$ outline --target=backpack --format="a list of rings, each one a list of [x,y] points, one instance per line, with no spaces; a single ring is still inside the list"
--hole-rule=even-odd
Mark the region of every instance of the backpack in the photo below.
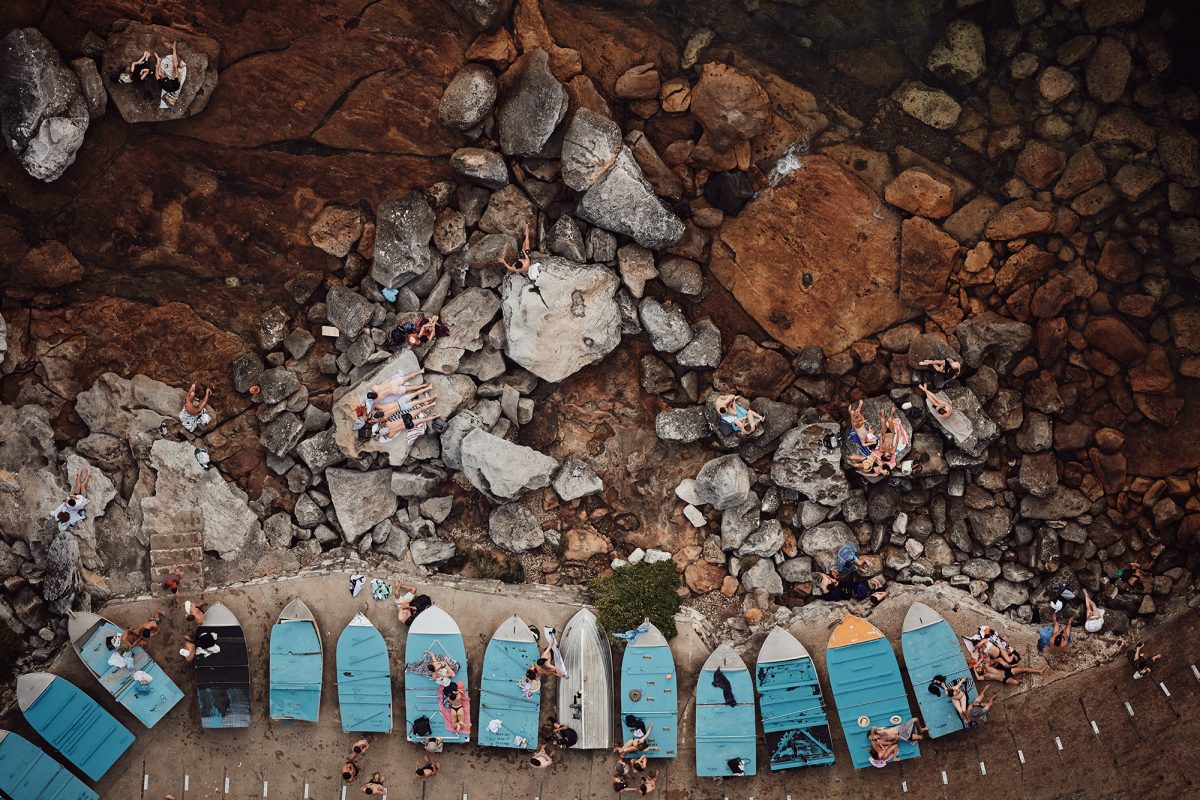
[[[432,731],[429,716],[422,716],[415,719],[412,724],[412,733],[417,736],[426,737],[432,735]]]

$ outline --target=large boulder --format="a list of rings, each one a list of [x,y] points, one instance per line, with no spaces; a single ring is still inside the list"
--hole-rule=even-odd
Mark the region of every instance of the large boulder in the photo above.
[[[555,459],[530,448],[509,442],[483,430],[471,430],[463,440],[461,456],[463,470],[471,484],[486,495],[496,499],[514,499],[527,490],[544,488],[549,485],[559,464]]]
[[[691,91],[691,112],[704,128],[708,143],[714,149],[721,152],[729,150],[740,142],[754,138],[766,128],[772,117],[771,102],[766,92],[756,80],[725,64],[710,62],[702,67],[700,80]]]
[[[712,459],[703,465],[696,477],[696,495],[701,502],[709,504],[720,510],[739,505],[747,499],[754,479],[753,473],[738,454],[730,454]]]
[[[33,177],[48,182],[58,179],[74,161],[89,124],[89,110],[76,76],[67,66],[47,38],[35,28],[13,29],[0,42],[0,127],[6,146],[14,152],[24,169]]]
[[[513,0],[446,0],[450,7],[475,28],[484,31],[491,30],[500,25],[511,14],[513,7]]]
[[[839,464],[840,452],[836,444],[841,435],[841,428],[836,422],[803,424],[785,433],[776,450],[770,472],[771,480],[780,487],[794,489],[809,499],[828,506],[839,505],[849,498],[849,483]],[[835,445],[832,449],[826,446],[826,439],[832,435]]]
[[[579,217],[606,230],[633,238],[639,245],[651,249],[665,248],[679,241],[685,232],[684,224],[659,199],[628,147],[623,147],[615,163],[606,174],[589,188],[580,200],[576,211]]]
[[[376,236],[371,277],[385,287],[397,288],[422,275],[432,266],[434,255],[430,244],[436,221],[435,213],[423,196],[417,191],[404,198],[390,201],[380,207],[377,216]]]
[[[448,85],[442,96],[439,108],[439,120],[448,127],[464,131],[474,127],[483,121],[495,102],[498,92],[498,83],[492,70],[483,64],[469,63],[461,68]]]
[[[347,543],[353,544],[365,533],[396,512],[399,498],[391,491],[391,471],[386,469],[361,471],[338,468],[328,468],[325,473],[330,496],[337,519]]]
[[[539,258],[540,273],[535,284],[524,275],[512,274],[507,276],[500,290],[508,357],[544,380],[557,383],[587,365],[600,361],[620,343],[620,311],[615,298],[619,282],[618,276],[609,269],[596,265],[585,266],[560,257]]]
[[[901,301],[898,293],[900,223],[895,213],[881,203],[877,194],[827,156],[807,156],[801,165],[775,186],[760,193],[736,218],[727,219],[713,242],[710,263],[713,273],[772,337],[794,349],[816,344],[829,353],[838,353],[857,341],[914,315]]]
[[[212,38],[158,25],[145,24],[132,20],[119,20],[114,23],[101,58],[101,72],[110,96],[122,118],[128,123],[155,122],[183,119],[200,113],[207,105],[217,85],[218,73],[216,66],[220,60],[221,45]],[[178,55],[187,69],[175,104],[163,102],[157,87],[150,81],[142,85],[113,81],[113,76],[149,51],[162,57],[171,54],[171,43],[176,43]]]
[[[1014,357],[1028,346],[1032,338],[1032,328],[1027,324],[1003,317],[991,311],[986,311],[959,323],[955,330],[966,366],[977,368],[990,360],[999,374],[1005,374]]]
[[[542,48],[534,48],[517,59],[501,77],[501,91],[497,116],[498,135],[502,152],[508,155],[533,156],[540,154],[565,116],[568,108],[568,93],[549,69],[549,55]]]
[[[153,478],[153,493],[141,500],[142,534],[148,540],[157,534],[200,533],[203,537],[203,549],[225,559],[235,558],[245,545],[262,538],[262,530],[256,515],[249,507],[247,496],[234,485],[226,482],[218,470],[202,468],[196,459],[195,446],[190,443],[158,439],[151,447],[149,465]]]
[[[521,553],[540,547],[546,541],[542,527],[529,509],[518,503],[505,503],[494,509],[489,518],[488,534],[494,544],[508,552]]]
[[[561,164],[562,180],[571,188],[577,191],[585,191],[603,177],[614,165],[623,148],[621,128],[610,119],[585,108],[575,112],[563,138]]]
[[[357,417],[355,411],[356,407],[363,404],[372,384],[384,382],[399,374],[409,374],[419,369],[417,358],[411,349],[405,348],[354,385],[336,400],[332,409],[335,434],[334,439],[337,445],[347,457],[356,458],[365,453],[383,452],[388,454],[389,464],[395,467],[402,466],[413,445],[404,434],[384,443],[371,439],[365,443],[359,442],[357,432],[353,427]],[[318,461],[327,462],[327,456],[313,452],[312,457]],[[303,458],[306,442],[300,445]],[[322,453],[327,452],[322,446]]]

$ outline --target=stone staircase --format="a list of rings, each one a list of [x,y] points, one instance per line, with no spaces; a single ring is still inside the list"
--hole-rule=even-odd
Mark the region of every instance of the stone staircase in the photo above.
[[[175,533],[151,533],[149,558],[151,587],[157,587],[165,575],[175,573],[181,575],[181,591],[197,591],[203,589],[205,583],[203,561],[203,534],[199,531]]]

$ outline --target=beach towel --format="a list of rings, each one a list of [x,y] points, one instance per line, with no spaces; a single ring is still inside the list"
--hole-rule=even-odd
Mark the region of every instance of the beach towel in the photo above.
[[[553,627],[545,626],[543,631],[550,646],[553,664],[563,673],[563,678],[568,677],[565,663],[559,645],[556,631]]]
[[[465,718],[457,732],[452,724],[452,714],[449,700],[445,695],[445,687],[439,687],[438,694],[438,704],[446,729],[452,732],[469,734],[471,727],[471,709],[470,696],[465,683],[459,680],[456,684],[462,703]]]
[[[639,635],[650,629],[650,622],[647,620],[634,629],[623,632],[612,634],[613,638],[625,640],[630,643],[634,642]]]
[[[940,417],[934,409],[933,405],[927,396],[926,403],[930,413],[940,427],[956,441],[959,445],[973,434],[973,423],[959,411],[955,410],[946,418]],[[948,397],[940,392],[934,394],[944,402],[949,402]]]
[[[426,651],[419,660],[406,663],[405,671],[431,678],[433,669],[432,656]],[[452,658],[446,657],[443,660],[447,663],[451,670],[457,674],[462,666]]]
[[[357,597],[364,585],[366,580],[365,576],[358,574],[352,574],[349,579],[349,585],[352,597]]]
[[[857,573],[857,563],[858,555],[857,546],[853,544],[844,544],[837,550],[836,561],[836,569],[838,573]]]
[[[373,599],[378,600],[386,600],[390,598],[391,593],[391,589],[388,583],[380,579],[376,578],[371,581],[371,590]]]
[[[173,101],[177,101],[179,97],[187,76],[187,66],[185,62],[180,68],[178,77],[180,88],[172,92],[161,90],[159,109],[167,109],[173,106],[174,102],[168,102],[168,97]],[[173,70],[174,60],[174,56],[170,54],[161,57],[160,64],[164,75],[170,75]]]
[[[714,674],[712,685],[723,690],[724,698],[724,702],[727,706],[736,707],[737,703],[731,684],[728,678],[723,673],[719,667]]]

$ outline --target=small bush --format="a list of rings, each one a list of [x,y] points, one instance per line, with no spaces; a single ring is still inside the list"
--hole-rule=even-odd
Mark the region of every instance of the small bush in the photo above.
[[[593,580],[589,586],[594,595],[601,623],[609,634],[634,629],[648,617],[669,641],[677,632],[673,616],[679,611],[682,601],[677,592],[681,580],[672,560],[649,564],[642,562],[617,569],[613,573]]]

